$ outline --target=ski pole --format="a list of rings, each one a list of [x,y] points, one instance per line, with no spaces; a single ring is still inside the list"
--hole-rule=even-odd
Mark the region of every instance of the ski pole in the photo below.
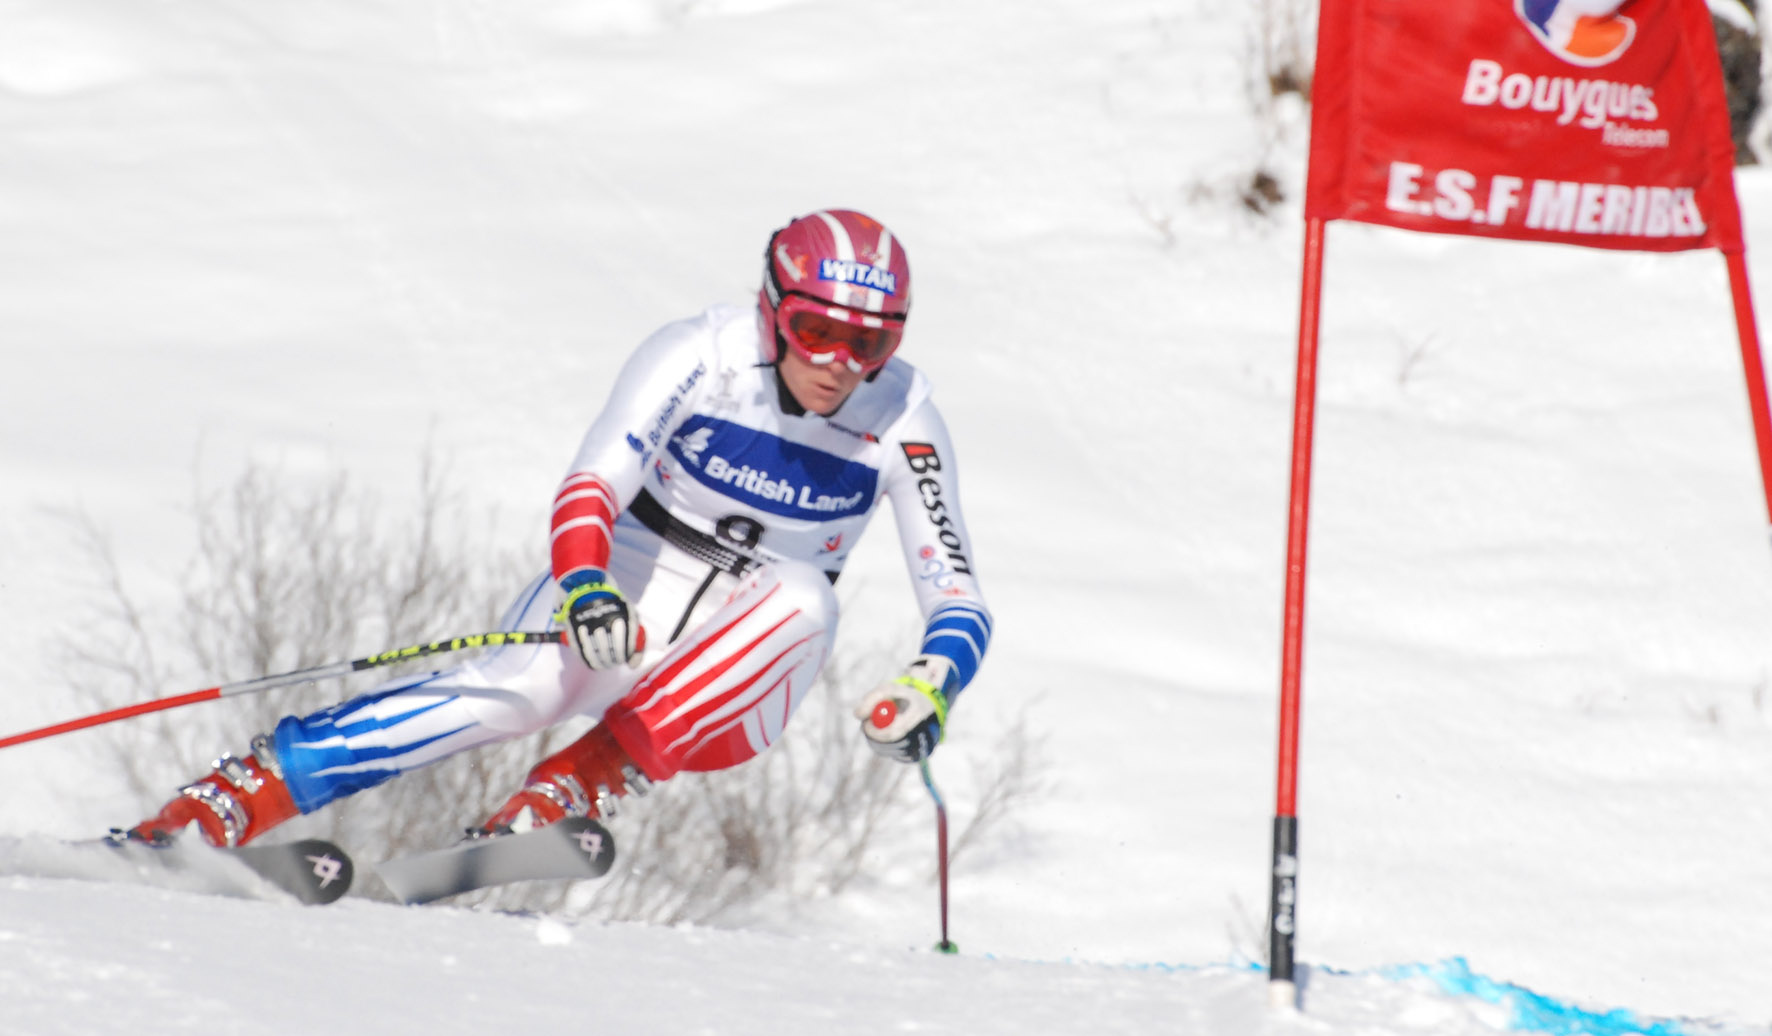
[[[948,833],[947,816],[944,802],[933,781],[928,756],[918,760],[922,779],[935,805],[937,822],[938,867],[941,941],[935,947],[940,953],[953,954],[958,953],[958,946],[949,939],[948,916]]]
[[[391,650],[353,660],[337,662],[278,675],[261,677],[125,706],[0,739],[0,749],[148,713],[167,710],[195,703],[342,676],[368,669],[386,666],[430,655],[469,649],[533,643],[569,643],[568,634],[562,631],[531,632],[499,631],[465,636]]]

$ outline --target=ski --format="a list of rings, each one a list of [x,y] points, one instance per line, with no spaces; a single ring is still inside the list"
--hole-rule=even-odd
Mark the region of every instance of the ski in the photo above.
[[[348,893],[354,877],[354,866],[349,856],[335,844],[321,839],[303,839],[298,841],[268,845],[250,845],[226,851],[238,858],[263,878],[308,905],[327,905]]]
[[[162,846],[136,840],[109,837],[99,843],[141,866],[158,866],[174,872],[189,871],[227,880],[225,860],[239,863],[252,874],[307,905],[326,905],[346,895],[354,879],[354,866],[348,854],[332,842],[312,838],[284,843],[258,844],[223,849],[180,840]]]
[[[376,870],[391,892],[404,903],[417,904],[512,882],[533,880],[598,878],[607,873],[614,862],[615,844],[611,834],[593,819],[572,817],[528,832],[470,839],[446,848],[416,853],[377,864]]]
[[[277,898],[286,895],[306,904],[319,905],[334,902],[351,888],[354,870],[350,856],[333,843],[317,839],[225,849],[212,848],[200,838],[183,837],[161,845],[129,839],[119,830],[106,837],[76,840],[0,837],[0,875],[134,883],[178,891],[249,898]]]

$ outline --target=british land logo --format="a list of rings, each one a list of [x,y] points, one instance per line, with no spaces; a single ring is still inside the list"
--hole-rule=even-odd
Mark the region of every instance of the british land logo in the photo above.
[[[698,466],[702,464],[702,454],[707,448],[713,433],[712,428],[700,427],[686,434],[674,437],[671,441],[681,459],[688,463]]]
[[[821,521],[864,514],[872,507],[879,472],[872,467],[718,418],[695,415],[685,422],[680,433],[669,441],[667,448],[695,482],[759,510],[780,516]]]
[[[1646,0],[1514,0],[1516,13],[1540,43],[1553,54],[1565,61],[1582,67],[1598,67],[1612,63],[1628,50],[1636,36],[1637,26],[1633,19],[1619,12],[1622,8]]]

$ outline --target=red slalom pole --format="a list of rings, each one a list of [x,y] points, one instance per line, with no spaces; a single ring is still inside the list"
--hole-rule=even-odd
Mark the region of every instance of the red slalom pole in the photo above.
[[[1772,409],[1768,405],[1766,383],[1744,253],[1737,251],[1724,253],[1730,285],[1739,343],[1761,476],[1762,490],[1765,496],[1769,518],[1772,518]]]
[[[168,710],[200,702],[348,675],[355,672],[394,664],[430,655],[468,649],[543,643],[569,643],[567,633],[560,631],[531,632],[500,631],[465,636],[392,650],[354,660],[337,662],[283,674],[252,679],[134,704],[1,738],[0,749],[153,712]]]
[[[1297,777],[1301,697],[1301,676],[1305,602],[1305,585],[1324,236],[1324,220],[1308,218],[1304,246],[1294,420],[1284,608],[1281,687],[1270,893],[1269,967],[1270,1001],[1276,1006],[1296,1006],[1295,949],[1298,862]]]

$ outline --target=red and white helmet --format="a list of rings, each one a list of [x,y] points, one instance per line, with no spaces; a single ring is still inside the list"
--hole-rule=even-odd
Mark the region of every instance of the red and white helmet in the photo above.
[[[853,370],[879,370],[898,347],[910,306],[910,268],[903,246],[883,224],[857,211],[830,208],[799,217],[775,232],[766,249],[763,281],[759,296],[759,326],[763,360],[774,364],[784,344],[814,364],[827,364],[842,358]]]

